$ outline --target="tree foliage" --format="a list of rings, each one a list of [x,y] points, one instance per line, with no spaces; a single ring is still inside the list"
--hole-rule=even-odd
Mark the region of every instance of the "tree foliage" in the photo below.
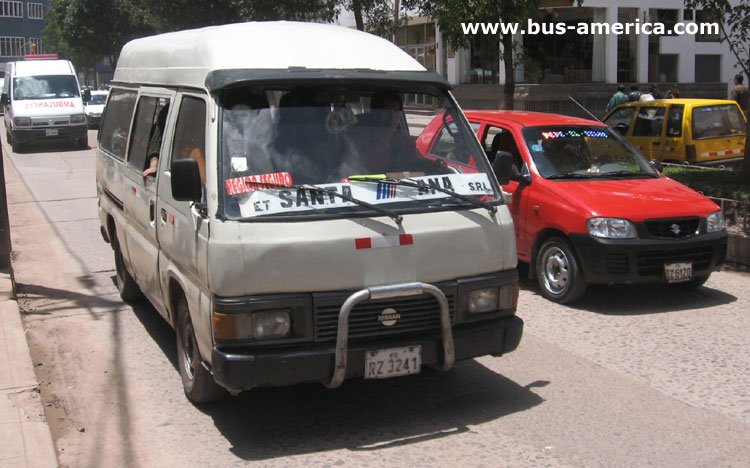
[[[54,43],[52,47],[57,46],[69,53],[74,59],[85,60],[85,65],[92,66],[91,60],[104,57],[115,63],[122,46],[130,39],[153,32],[152,22],[145,11],[139,7],[135,0],[113,0],[105,2],[98,0],[51,0],[49,20],[43,35]]]
[[[432,16],[441,31],[444,40],[454,48],[461,48],[468,47],[473,36],[465,34],[461,24],[478,22],[491,23],[503,22],[507,23],[524,21],[540,7],[540,0],[476,0],[472,1],[458,0],[405,0],[405,6],[418,9],[421,14]],[[502,58],[504,64],[505,76],[503,108],[513,109],[515,88],[514,73],[514,44],[512,35],[503,35],[499,29],[497,35],[480,35],[478,39],[483,49],[483,58],[489,60]]]

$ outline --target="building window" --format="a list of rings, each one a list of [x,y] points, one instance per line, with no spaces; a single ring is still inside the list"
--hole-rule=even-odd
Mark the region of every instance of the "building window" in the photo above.
[[[704,10],[696,10],[696,24],[700,26],[700,25],[705,24],[718,23],[714,15],[711,14],[711,12]],[[721,36],[719,32],[715,34],[698,34],[694,37],[696,42],[720,42]]]
[[[26,52],[30,54],[40,54],[44,53],[42,42],[40,38],[28,37],[28,48]]]
[[[0,17],[10,17],[23,18],[23,7],[22,2],[18,1],[0,1]]]
[[[695,59],[695,82],[720,82],[721,64],[721,55],[706,55],[696,54]]]
[[[25,42],[23,37],[16,37],[0,36],[0,57],[19,57],[24,55],[24,46]]]
[[[43,3],[28,3],[27,6],[28,10],[27,15],[29,19],[36,19],[43,20]]]

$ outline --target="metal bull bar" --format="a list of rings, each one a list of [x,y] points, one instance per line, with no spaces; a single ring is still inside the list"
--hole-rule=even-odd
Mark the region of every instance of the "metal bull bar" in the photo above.
[[[422,283],[405,283],[392,285],[373,287],[361,290],[349,296],[340,309],[338,323],[334,372],[331,381],[323,384],[330,388],[338,388],[344,380],[347,366],[349,319],[350,312],[356,304],[368,300],[372,300],[419,295],[426,293],[435,297],[438,301],[440,308],[441,331],[444,356],[443,363],[439,370],[446,371],[452,368],[455,360],[455,353],[451,327],[448,302],[445,295],[440,289],[433,285]]]

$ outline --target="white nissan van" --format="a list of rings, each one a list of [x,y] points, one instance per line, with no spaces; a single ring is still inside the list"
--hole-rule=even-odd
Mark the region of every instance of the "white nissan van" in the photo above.
[[[347,378],[377,379],[419,373],[423,365],[448,370],[455,361],[513,351],[521,340],[523,321],[515,315],[518,293],[513,223],[492,168],[504,180],[510,169],[510,154],[491,165],[451,94],[449,84],[388,41],[354,30],[328,25],[285,22],[233,24],[136,39],[122,49],[101,126],[97,159],[97,186],[102,235],[114,250],[117,284],[124,301],[145,297],[176,330],[180,372],[187,397],[196,404],[255,387],[317,382],[336,388]],[[442,156],[417,151],[414,138],[434,115],[440,114],[450,123],[441,139]],[[463,170],[452,168],[447,159],[460,153],[469,162]]]
[[[19,152],[31,144],[50,142],[63,142],[73,144],[82,149],[88,147],[88,135],[80,89],[74,67],[68,60],[60,60],[29,56],[27,60],[10,62],[6,66],[5,81],[2,93],[2,101],[7,139],[11,145],[14,152]]]

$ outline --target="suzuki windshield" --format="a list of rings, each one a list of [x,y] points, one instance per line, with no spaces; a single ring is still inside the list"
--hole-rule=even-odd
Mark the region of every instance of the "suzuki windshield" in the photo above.
[[[223,91],[220,98],[221,109],[220,138],[221,198],[224,217],[228,219],[263,220],[382,215],[383,210],[400,216],[420,212],[477,207],[502,203],[496,181],[482,149],[447,91],[426,92],[404,88],[338,86],[294,86],[286,88],[234,88]],[[439,154],[421,154],[415,144],[416,138],[434,116],[442,114],[451,127],[441,138]]]
[[[546,127],[526,127],[522,132],[529,152],[540,175],[548,179],[577,179],[653,178],[659,175],[644,158],[614,130],[608,127],[596,126],[548,126]]]

